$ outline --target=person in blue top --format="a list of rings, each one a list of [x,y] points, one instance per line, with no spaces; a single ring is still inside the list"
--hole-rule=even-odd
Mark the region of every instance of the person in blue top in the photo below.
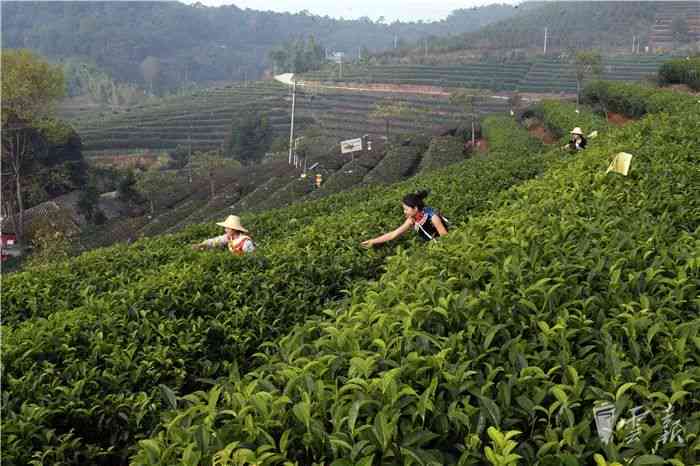
[[[445,236],[448,232],[446,223],[446,219],[441,216],[438,211],[430,207],[424,206],[424,199],[428,196],[428,191],[418,191],[420,192],[407,194],[402,201],[403,211],[406,219],[401,226],[390,232],[369,240],[364,241],[360,244],[364,247],[369,247],[393,240],[402,235],[412,228],[418,234],[421,239],[428,241],[434,240],[440,236]]]

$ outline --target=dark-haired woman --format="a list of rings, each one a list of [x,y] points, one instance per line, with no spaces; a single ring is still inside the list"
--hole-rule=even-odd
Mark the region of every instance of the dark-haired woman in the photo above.
[[[363,241],[361,246],[368,247],[387,242],[395,239],[413,228],[420,237],[427,241],[433,240],[439,236],[444,236],[448,233],[444,218],[434,209],[424,205],[424,199],[428,196],[428,191],[422,191],[409,194],[403,197],[402,203],[403,211],[406,219],[401,226],[390,232],[369,240]]]

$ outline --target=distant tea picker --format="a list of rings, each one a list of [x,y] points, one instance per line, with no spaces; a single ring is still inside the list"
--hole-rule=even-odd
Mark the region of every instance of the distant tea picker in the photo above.
[[[424,206],[424,199],[428,196],[428,191],[418,191],[420,192],[407,194],[402,201],[402,206],[405,218],[406,218],[402,225],[392,231],[372,239],[361,242],[362,247],[369,247],[390,241],[397,238],[413,228],[420,238],[426,241],[434,240],[438,237],[447,235],[448,229],[447,220],[436,210],[430,207]]]
[[[223,235],[208,239],[199,243],[192,245],[192,249],[197,250],[202,250],[227,247],[232,254],[237,255],[241,255],[255,251],[255,246],[249,234],[248,230],[243,227],[239,217],[235,215],[229,215],[224,222],[217,223],[217,225],[224,227],[225,231]]]
[[[568,149],[572,151],[577,151],[584,150],[587,144],[587,140],[581,128],[576,126],[570,133],[571,137],[569,142],[562,148]]]

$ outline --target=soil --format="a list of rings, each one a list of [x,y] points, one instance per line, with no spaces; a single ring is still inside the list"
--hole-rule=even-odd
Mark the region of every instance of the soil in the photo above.
[[[425,95],[450,96],[455,89],[436,86],[377,83],[337,82],[332,85],[317,81],[306,81],[305,84],[311,87],[329,88],[333,89],[373,92],[405,93]],[[526,102],[535,102],[544,99],[563,99],[572,97],[575,94],[557,93],[519,93],[520,97]],[[482,90],[492,97],[505,100],[509,98],[512,94],[511,92],[494,92],[487,89]]]
[[[633,119],[621,114],[613,112],[608,112],[607,116],[608,122],[614,125],[619,126],[623,126],[633,121]]]
[[[528,131],[530,134],[539,139],[546,145],[554,144],[556,142],[556,138],[544,127],[538,124],[539,125],[532,126]]]
[[[158,162],[158,155],[133,155],[126,154],[122,155],[94,156],[88,159],[97,165],[104,166],[108,166],[120,168],[137,168],[141,167],[146,169],[149,168]]]
[[[676,92],[685,93],[696,96],[700,96],[700,91],[695,91],[687,85],[685,84],[674,84],[667,86],[663,87],[663,89],[667,89],[672,90]]]

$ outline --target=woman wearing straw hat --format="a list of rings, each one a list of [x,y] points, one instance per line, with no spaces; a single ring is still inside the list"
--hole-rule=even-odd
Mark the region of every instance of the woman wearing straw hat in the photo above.
[[[227,247],[232,254],[237,255],[242,255],[245,253],[254,252],[255,246],[251,238],[248,234],[248,230],[243,227],[238,216],[234,215],[229,215],[224,222],[217,223],[217,225],[224,227],[225,231],[223,235],[208,239],[200,243],[192,245],[192,249],[199,250]]]
[[[564,147],[574,151],[582,150],[586,148],[587,141],[580,127],[576,127],[570,132],[571,138],[568,144]]]

